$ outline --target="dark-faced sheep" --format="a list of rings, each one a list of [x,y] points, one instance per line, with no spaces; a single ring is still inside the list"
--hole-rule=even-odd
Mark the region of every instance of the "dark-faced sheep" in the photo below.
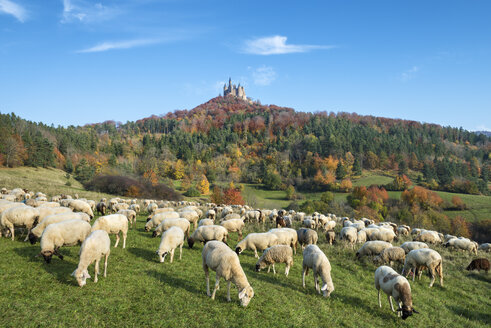
[[[467,271],[478,270],[478,271],[482,270],[486,271],[487,274],[490,269],[490,261],[485,258],[478,258],[480,259],[475,259],[468,265],[466,269]]]

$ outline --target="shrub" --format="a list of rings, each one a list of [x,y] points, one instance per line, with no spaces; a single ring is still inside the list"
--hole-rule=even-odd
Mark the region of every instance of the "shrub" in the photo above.
[[[184,193],[185,196],[190,197],[199,197],[201,194],[199,190],[196,187],[192,186]]]

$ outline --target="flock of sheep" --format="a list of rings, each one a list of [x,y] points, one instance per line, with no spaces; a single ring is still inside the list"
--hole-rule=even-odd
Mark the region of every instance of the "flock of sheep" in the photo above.
[[[302,283],[305,288],[305,277],[312,269],[316,291],[328,297],[334,290],[329,259],[317,245],[319,232],[323,234],[330,246],[338,239],[353,249],[356,243],[362,245],[356,252],[356,257],[374,256],[373,261],[381,265],[375,272],[375,282],[380,306],[380,290],[387,294],[392,310],[404,319],[417,312],[412,305],[411,289],[406,277],[412,273],[413,280],[427,268],[431,279],[429,287],[433,287],[437,275],[443,287],[443,261],[441,255],[428,246],[436,244],[477,254],[479,249],[486,252],[491,250],[490,243],[480,245],[466,238],[446,235],[433,231],[385,222],[377,223],[365,218],[358,220],[314,213],[309,215],[281,210],[256,210],[247,206],[204,204],[197,203],[144,200],[103,199],[99,202],[63,195],[52,196],[49,200],[41,191],[35,194],[19,188],[11,190],[2,188],[0,202],[0,236],[10,236],[14,241],[16,228],[27,228],[26,240],[34,244],[40,239],[41,250],[39,254],[49,264],[53,255],[63,258],[59,251],[60,247],[81,244],[79,264],[72,274],[81,288],[89,276],[88,266],[95,262],[95,283],[98,278],[100,261],[104,256],[104,277],[106,277],[108,258],[111,250],[109,234],[116,234],[115,248],[119,244],[121,232],[123,249],[126,245],[128,226],[135,224],[137,214],[144,210],[149,214],[144,229],[155,237],[161,235],[161,241],[156,253],[162,263],[169,253],[172,264],[175,250],[179,248],[179,259],[182,259],[182,249],[186,239],[190,249],[197,241],[205,244],[202,251],[202,264],[206,280],[208,296],[214,299],[221,277],[227,281],[227,300],[230,301],[230,284],[234,284],[238,290],[238,297],[242,306],[247,306],[255,294],[240,264],[239,255],[246,250],[252,250],[257,259],[256,272],[271,266],[276,274],[275,264],[286,263],[285,273],[287,277],[299,244],[303,248]],[[250,233],[243,238],[242,232],[246,224],[264,227],[266,223],[275,225],[270,231]],[[467,269],[489,270],[489,261],[483,258],[474,260]],[[229,234],[237,232],[239,241],[233,250],[227,244]],[[214,290],[210,294],[209,281],[209,268],[217,273]],[[410,237],[414,239],[393,247],[392,242],[403,236]],[[403,265],[401,275],[389,266],[398,261]],[[95,211],[101,215],[91,224]],[[392,303],[392,297],[399,306],[396,311]],[[293,225],[300,226],[299,230],[291,229]],[[340,226],[339,234],[333,230]]]

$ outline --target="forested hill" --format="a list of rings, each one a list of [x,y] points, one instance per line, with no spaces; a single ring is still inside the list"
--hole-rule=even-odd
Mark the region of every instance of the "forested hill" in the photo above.
[[[362,169],[372,170],[379,169],[407,173],[421,172],[418,182],[430,188],[471,193],[486,193],[490,166],[491,137],[462,129],[403,120],[344,113],[303,113],[289,108],[245,102],[233,97],[217,97],[191,110],[178,110],[160,117],[156,116],[122,124],[111,121],[83,126],[57,127],[27,121],[12,114],[0,114],[0,164],[7,166],[55,166],[74,173],[79,180],[85,181],[100,173],[120,173],[144,176],[153,178],[192,179],[204,175],[210,180],[264,183],[274,190],[291,184],[300,189],[316,188],[326,190],[339,187],[340,183],[360,173]]]

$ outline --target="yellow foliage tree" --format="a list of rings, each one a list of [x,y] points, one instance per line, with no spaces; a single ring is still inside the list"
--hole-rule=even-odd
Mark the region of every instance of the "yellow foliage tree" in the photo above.
[[[179,180],[183,178],[185,174],[185,167],[183,162],[179,158],[175,164],[173,174],[175,179]]]
[[[209,184],[208,180],[205,175],[202,175],[202,177],[200,181],[198,182],[197,187],[198,191],[202,194],[208,194],[209,192]]]

